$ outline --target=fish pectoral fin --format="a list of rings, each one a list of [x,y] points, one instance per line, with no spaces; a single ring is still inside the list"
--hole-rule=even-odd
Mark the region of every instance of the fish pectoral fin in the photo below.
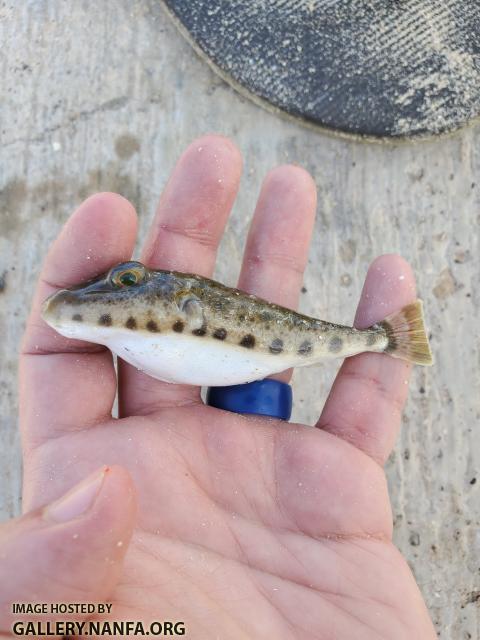
[[[188,321],[189,326],[193,330],[202,328],[205,324],[205,317],[202,303],[197,297],[191,294],[184,295],[178,301],[179,310],[184,313]]]

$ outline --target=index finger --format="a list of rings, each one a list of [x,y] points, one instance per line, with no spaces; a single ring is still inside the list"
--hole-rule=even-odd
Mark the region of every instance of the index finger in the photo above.
[[[41,272],[21,348],[20,365],[20,421],[24,447],[30,449],[50,438],[72,429],[84,428],[111,414],[116,388],[116,378],[111,354],[106,348],[81,341],[68,339],[55,332],[41,319],[41,306],[44,300],[57,289],[70,287],[107,270],[115,263],[130,259],[136,236],[136,214],[131,204],[119,195],[111,193],[93,195],[81,205],[69,219],[48,253]]]

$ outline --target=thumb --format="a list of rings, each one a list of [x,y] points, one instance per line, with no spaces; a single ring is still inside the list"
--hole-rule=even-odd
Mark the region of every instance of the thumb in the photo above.
[[[60,499],[42,508],[10,521],[0,527],[0,624],[0,632],[9,633],[15,620],[19,619],[18,614],[13,614],[12,603],[36,603],[97,602],[105,600],[112,591],[120,576],[122,561],[132,534],[135,516],[135,501],[133,484],[129,475],[122,467],[112,466],[102,468],[74,487]],[[49,619],[76,620],[87,616],[58,614],[49,616]],[[28,620],[45,619],[45,615],[29,615]]]

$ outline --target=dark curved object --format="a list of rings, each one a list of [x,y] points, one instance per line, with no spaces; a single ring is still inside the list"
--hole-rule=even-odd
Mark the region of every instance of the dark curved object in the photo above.
[[[196,49],[202,53],[225,79],[263,105],[281,110],[308,123],[347,134],[375,137],[401,138],[434,135],[454,130],[480,114],[480,0],[163,0],[169,12]]]

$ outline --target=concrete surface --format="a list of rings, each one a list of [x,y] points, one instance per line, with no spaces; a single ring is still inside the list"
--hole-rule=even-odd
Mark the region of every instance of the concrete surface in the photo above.
[[[17,430],[16,354],[39,264],[49,244],[70,212],[85,196],[99,190],[116,190],[131,200],[139,211],[143,234],[174,160],[187,143],[202,132],[219,131],[232,136],[243,152],[246,164],[241,190],[222,248],[217,276],[231,285],[236,280],[244,238],[262,176],[272,166],[286,161],[300,163],[312,171],[319,189],[318,217],[302,303],[303,311],[338,322],[351,321],[368,262],[379,253],[397,250],[412,262],[426,306],[436,360],[435,369],[416,369],[400,438],[388,464],[395,522],[395,540],[411,564],[432,613],[440,637],[455,640],[477,639],[480,631],[480,493],[478,427],[480,412],[480,351],[478,323],[480,304],[479,251],[480,129],[466,129],[453,137],[415,145],[374,146],[326,137],[264,111],[235,93],[195,56],[154,0],[87,1],[70,3],[59,0],[26,0],[0,3],[1,138],[0,151],[0,421],[3,445],[0,454],[1,505],[3,518],[19,512],[21,468]],[[338,363],[318,368],[299,372],[295,377],[296,418],[314,423]]]

